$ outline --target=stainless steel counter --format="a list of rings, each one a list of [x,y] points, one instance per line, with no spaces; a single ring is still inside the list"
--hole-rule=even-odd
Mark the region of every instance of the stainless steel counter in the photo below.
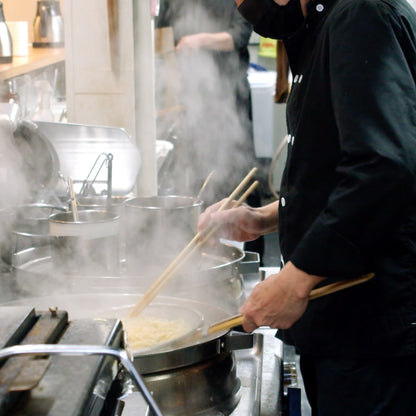
[[[281,375],[282,345],[281,341],[274,337],[275,330],[265,329],[260,329],[256,331],[262,339],[258,350],[245,350],[236,352],[237,364],[237,374],[241,381],[243,390],[241,400],[235,411],[230,415],[235,416],[270,416],[280,414],[281,404],[280,396],[281,382]]]

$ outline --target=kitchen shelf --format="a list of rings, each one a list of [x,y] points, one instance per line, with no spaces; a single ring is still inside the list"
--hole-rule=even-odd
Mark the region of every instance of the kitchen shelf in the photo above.
[[[12,78],[58,63],[63,62],[65,58],[65,48],[34,48],[29,45],[29,52],[28,56],[13,56],[13,63],[0,64],[0,82]]]

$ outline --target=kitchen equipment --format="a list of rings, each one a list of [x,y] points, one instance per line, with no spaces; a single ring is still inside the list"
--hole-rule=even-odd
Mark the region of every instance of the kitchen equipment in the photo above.
[[[223,244],[215,247],[206,247],[200,254],[199,261],[176,276],[164,289],[163,295],[171,294],[192,300],[209,302],[226,310],[229,316],[236,313],[244,300],[244,289],[243,276],[247,274],[258,274],[259,258],[257,253],[242,252],[239,248],[229,245]],[[148,270],[137,270],[135,274],[127,274],[122,271],[118,274],[95,275],[79,273],[70,274],[68,270],[57,268],[52,260],[51,246],[44,246],[23,250],[12,255],[12,266],[14,273],[14,282],[19,291],[30,296],[42,296],[52,293],[144,293],[149,285],[149,281],[158,276],[150,274]]]
[[[212,176],[214,175],[215,171],[216,170],[214,170],[210,172],[205,180],[202,185],[196,197],[197,199],[201,199],[201,197]]]
[[[67,208],[63,206],[39,203],[22,204],[14,209],[14,220],[10,227],[11,227],[11,255],[20,251],[34,247],[42,247],[50,244],[51,242],[49,231],[49,217],[55,213],[67,211]],[[9,264],[11,264],[11,259],[9,259]]]
[[[108,207],[108,199],[107,195],[97,195],[87,196],[77,195],[77,205],[79,210],[106,210]],[[130,198],[126,196],[111,196],[110,210],[118,215],[122,216],[124,206],[124,202]]]
[[[52,242],[52,262],[55,268],[69,274],[97,275],[104,276],[119,273],[120,261],[119,255],[120,251],[119,232],[119,217],[111,212],[105,211],[86,210],[78,212],[78,221],[73,221],[73,212],[58,213],[49,217],[49,230]]]
[[[76,196],[75,194],[73,182],[71,178],[68,178],[68,184],[70,196],[70,203],[73,219],[74,222],[78,222],[79,220],[78,210]]]
[[[11,241],[11,237],[12,229],[15,219],[16,215],[14,209],[10,208],[0,208],[0,256],[2,265],[2,269],[8,269],[11,264],[11,258],[13,250]]]
[[[75,191],[78,194],[96,159],[102,153],[113,155],[112,166],[112,196],[126,196],[133,190],[139,172],[141,161],[140,153],[137,147],[124,129],[80,124],[44,122],[39,121],[35,123],[37,127],[37,131],[47,139],[53,147],[58,157],[60,165],[60,170],[63,176],[72,178],[74,183]],[[89,195],[100,195],[107,192],[107,173],[102,169],[94,182],[93,190],[90,189]]]
[[[256,339],[254,335],[242,334],[229,334],[224,332],[214,337],[208,336],[194,342],[188,339],[183,345],[172,344],[142,353],[133,353],[135,367],[140,374],[164,415],[202,414],[231,414],[241,399],[241,384],[236,372],[236,361],[234,352],[240,349],[251,348]],[[69,307],[68,311],[72,323],[82,322],[86,319],[93,319],[97,322],[105,321],[112,311],[118,316],[131,308],[138,294],[126,295],[97,294],[93,295],[78,294],[66,296],[50,296],[43,298],[20,299],[12,305],[33,305],[40,310],[51,304],[57,305],[61,308]],[[180,309],[184,307],[199,311],[204,317],[204,323],[226,316],[227,312],[209,304],[170,297],[164,297],[160,300],[162,304],[175,305]]]
[[[11,35],[8,27],[6,23],[4,13],[3,6],[3,2],[0,2],[0,63],[11,63],[13,59],[13,47]]]
[[[0,102],[0,114],[8,116],[8,117],[13,124],[14,128],[21,116],[21,110],[20,105],[14,102]]]
[[[106,209],[111,211],[112,199],[112,166],[113,156],[110,152],[109,154],[101,153],[97,158],[94,163],[86,179],[85,179],[79,192],[80,195],[86,196],[90,194],[94,190],[93,185],[105,163],[107,167],[107,187],[106,194],[107,198],[106,203]],[[74,197],[75,199],[75,192]]]
[[[48,234],[49,230],[49,217],[54,214],[60,212],[64,212],[68,210],[68,207],[63,205],[55,205],[43,203],[29,203],[20,205],[15,209],[16,213],[16,224],[23,229],[33,231],[37,234]]]
[[[38,128],[36,124],[28,120],[23,120],[18,123],[14,132],[14,142],[21,155],[23,164],[22,169],[27,182],[32,190],[33,194],[38,193],[42,190],[47,189],[53,189],[57,183],[60,176],[60,163],[57,153],[49,140]]]
[[[165,264],[177,254],[196,233],[198,219],[201,212],[202,201],[191,197],[172,195],[164,196],[140,197],[129,199],[124,203],[124,222],[126,241],[126,268],[128,273],[132,274],[144,269],[151,269],[152,273],[156,273],[163,268]]]
[[[96,345],[81,346],[77,345],[52,345],[44,344],[40,345],[34,344],[23,345],[8,347],[0,350],[0,360],[21,356],[25,356],[29,355],[34,356],[70,356],[75,357],[84,356],[95,356],[97,355],[117,359],[120,364],[129,372],[132,381],[141,393],[148,406],[144,411],[147,413],[149,410],[153,416],[163,416],[160,411],[151,394],[144,384],[142,379],[133,366],[126,351],[119,348]],[[117,387],[109,392],[104,404],[104,413],[99,414],[103,416],[108,414],[113,415],[117,412],[118,416],[124,407],[124,402],[120,400],[115,400],[117,397],[113,391],[119,392],[120,387],[120,383],[116,382]],[[90,414],[95,414],[101,410],[94,404]],[[58,414],[62,415],[62,407],[58,408]],[[109,408],[108,402],[113,406],[116,408]],[[101,390],[99,399],[103,399]],[[135,410],[135,415],[137,415],[137,406]]]
[[[130,313],[131,316],[139,312],[161,291],[168,281],[194,252],[199,248],[214,234],[218,227],[214,226],[202,232],[198,232],[194,237],[177,256],[173,260],[161,274],[159,277],[146,292]],[[254,167],[235,189],[221,206],[219,209],[220,211],[230,207],[234,199],[241,192],[257,171]],[[242,196],[233,206],[235,207],[241,204],[254,189],[253,185],[258,186],[256,181]],[[164,232],[168,230],[167,228]]]
[[[185,302],[180,303],[177,301],[170,302],[165,300],[151,305],[136,318],[131,319],[127,318],[128,306],[122,305],[110,307],[107,305],[104,309],[95,311],[94,315],[100,318],[116,318],[121,319],[125,330],[127,331],[127,337],[129,348],[133,355],[143,355],[160,351],[171,350],[186,344],[196,339],[202,331],[204,322],[204,317],[201,311],[185,304]],[[172,328],[167,329],[166,326],[174,326],[175,324],[180,327],[176,335]],[[165,334],[159,334],[156,332],[165,330],[169,331]],[[133,340],[143,347],[137,347]],[[145,339],[140,341],[140,336]],[[170,339],[163,340],[169,336]]]
[[[227,373],[230,368],[219,363],[231,362],[227,360],[219,361],[218,355],[222,348],[231,348],[230,341],[241,345],[246,336],[242,337],[236,332],[225,333],[226,337],[218,336],[206,344],[197,344],[196,352],[191,346],[170,351],[167,355],[159,353],[153,357],[161,364],[165,365],[164,361],[175,365],[176,369],[146,374],[146,378],[154,382],[168,380],[175,391],[166,387],[162,394],[162,400],[166,400],[166,405],[177,406],[176,414],[222,415],[239,416],[279,415],[281,376],[281,366],[280,355],[281,341],[274,337],[275,331],[267,328],[250,335],[254,347],[246,349],[233,349],[231,353],[235,364],[234,373]],[[52,295],[59,288],[49,289],[42,298],[21,299],[12,303],[23,302],[42,310],[51,305],[57,305],[62,309],[68,310],[71,321],[88,319],[90,310],[113,307],[131,309],[143,291],[134,291],[134,277],[132,276],[130,289],[123,292],[119,288],[126,285],[115,277],[109,278],[87,277],[97,283],[90,293],[78,294],[85,289],[81,284],[87,280],[81,277],[66,291],[69,281],[68,277],[63,282],[60,294]],[[118,416],[139,416],[149,414],[148,406],[137,391],[127,382],[120,400],[123,409],[119,408]],[[216,306],[209,295],[204,297],[206,290],[201,290],[201,299],[195,300],[176,294],[174,300],[181,298],[185,307],[200,310],[197,305],[201,303],[207,306],[208,317],[212,311],[212,320],[204,320],[204,327],[237,312],[231,312],[226,308]],[[244,253],[227,245],[226,253],[220,256],[208,254],[206,268],[213,268],[215,263],[221,272],[226,272],[220,278],[226,278],[231,266],[237,269],[237,264],[230,255],[240,253],[244,258]],[[40,285],[37,281],[43,276],[51,282],[57,273],[49,269],[43,271],[39,268],[35,279],[29,266],[24,280],[22,276],[18,289],[21,297],[24,293],[34,296],[22,289],[30,283],[39,291]],[[249,291],[259,280],[259,273],[251,270],[255,267],[251,262],[243,267],[248,270],[244,275],[244,289]],[[238,402],[233,411],[221,412],[219,408],[220,397],[224,398],[222,405]],[[222,382],[227,381],[240,380],[240,387],[235,389],[235,396],[230,396],[232,382],[222,389]],[[172,297],[161,295],[154,303],[172,303]],[[208,358],[214,352],[213,359],[198,358],[198,362],[188,365],[186,360],[193,360],[205,354]],[[204,409],[199,412],[190,410],[186,413],[188,401],[193,408]],[[163,415],[175,414],[168,412],[163,408]],[[207,281],[211,280],[209,274],[204,277]],[[177,286],[176,277],[171,283]],[[34,259],[39,259],[40,255],[34,255]],[[225,269],[220,265],[227,262]],[[2,296],[6,300],[11,298]],[[219,389],[221,394],[216,395]],[[213,401],[209,403],[211,396]]]
[[[38,1],[36,15],[33,24],[33,47],[37,48],[44,47],[64,47],[64,24],[60,9],[60,5],[59,1],[53,1],[49,0],[47,1]]]
[[[6,362],[2,361],[0,369],[0,415],[5,416],[20,416],[26,414],[47,415],[98,415],[103,408],[107,396],[116,380],[119,370],[115,358],[102,356],[86,357],[89,345],[117,348],[122,346],[122,327],[116,319],[96,321],[91,319],[69,320],[67,312],[49,308],[53,303],[43,309],[36,309],[29,305],[0,307],[0,347],[4,348],[19,344],[26,346],[37,344],[52,344],[46,347],[51,348],[60,346],[75,345],[79,348],[79,355],[83,350],[85,356],[77,357],[57,357],[34,356],[11,357]],[[38,345],[39,348],[45,348],[45,345]],[[0,350],[1,354],[6,350]]]
[[[1,168],[0,181],[1,198],[0,199],[0,208],[12,208],[21,203],[28,196],[28,186],[23,169],[24,161],[14,141],[14,126],[9,117],[5,114],[0,114],[0,164]]]

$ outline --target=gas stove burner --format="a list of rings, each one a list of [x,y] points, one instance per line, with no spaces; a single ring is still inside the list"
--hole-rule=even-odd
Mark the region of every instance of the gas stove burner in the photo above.
[[[104,404],[105,398],[111,387],[118,371],[117,361],[112,358],[97,356],[83,356],[73,357],[24,355],[26,356],[14,356],[0,363],[0,416],[47,415],[79,415],[98,416]],[[50,311],[38,311],[30,307],[21,307],[5,306],[0,308],[0,347],[4,348],[16,345],[50,344],[67,345],[99,345],[120,348],[122,341],[122,327],[118,320],[104,320],[100,321],[88,320],[68,321],[68,313],[52,307]]]

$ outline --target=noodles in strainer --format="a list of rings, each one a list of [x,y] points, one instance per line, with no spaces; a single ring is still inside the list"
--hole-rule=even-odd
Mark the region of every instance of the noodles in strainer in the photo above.
[[[190,326],[183,321],[178,319],[174,320],[161,318],[147,317],[136,317],[134,318],[124,318],[122,321],[126,331],[129,345],[132,350],[138,350],[152,347],[171,341],[184,335],[190,331]]]

